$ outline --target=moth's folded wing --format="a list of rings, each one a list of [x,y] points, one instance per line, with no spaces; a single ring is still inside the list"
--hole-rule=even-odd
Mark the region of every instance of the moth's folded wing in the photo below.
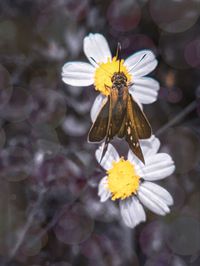
[[[110,135],[113,137],[117,135],[117,136],[121,138],[124,136],[123,131],[127,109],[128,90],[128,88],[126,87],[124,87],[123,94],[122,96],[119,96],[119,94],[117,90],[116,89],[111,91],[111,103],[112,109],[111,107],[112,112],[111,117],[111,131]]]
[[[110,97],[108,96],[107,100],[103,106],[102,107],[97,117],[90,130],[88,134],[88,141],[91,142],[99,142],[103,140],[106,136],[107,132],[109,117],[109,111],[110,101]]]
[[[135,127],[130,127],[128,123],[127,127],[125,124],[125,138],[129,146],[129,147],[136,156],[145,164],[144,156],[143,155],[140,145],[138,137],[136,132],[134,128]]]
[[[126,115],[125,115],[122,123],[121,124],[120,130],[118,132],[118,136],[119,138],[123,138],[125,135],[125,129],[126,131],[125,125],[126,119]]]
[[[139,139],[145,139],[150,138],[152,134],[152,130],[149,122],[145,115],[139,106],[133,99],[131,95],[129,95],[132,108],[132,112],[135,126],[136,128],[137,134]]]
[[[132,105],[136,102],[133,102],[132,97],[129,95],[127,106],[127,113],[125,122],[124,131],[125,138],[127,142],[129,145],[129,147],[136,156],[144,163],[145,163],[142,151],[140,146],[136,123],[138,122],[135,119],[134,106]]]

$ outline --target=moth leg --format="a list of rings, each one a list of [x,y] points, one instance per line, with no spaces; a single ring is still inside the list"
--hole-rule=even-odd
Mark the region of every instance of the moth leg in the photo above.
[[[133,81],[132,83],[131,81],[129,84],[128,82],[128,87],[130,87],[134,85]]]
[[[109,85],[104,84],[106,91],[110,94],[111,87],[107,86]]]

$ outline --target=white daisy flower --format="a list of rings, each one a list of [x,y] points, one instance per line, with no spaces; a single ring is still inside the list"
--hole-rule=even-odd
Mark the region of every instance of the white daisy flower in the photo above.
[[[83,39],[83,48],[84,52],[90,63],[80,62],[69,62],[64,65],[62,69],[62,80],[67,84],[74,86],[88,86],[94,84],[96,90],[100,92],[95,101],[91,110],[92,121],[94,121],[103,103],[104,98],[110,94],[106,87],[111,87],[112,85],[111,79],[114,73],[119,71],[119,61],[116,57],[112,57],[108,44],[104,36],[98,33],[94,34],[91,33]],[[138,103],[143,104],[148,104],[156,101],[159,88],[159,83],[151,77],[144,77],[154,70],[158,63],[152,51],[148,50],[142,50],[132,55],[125,60],[121,60],[120,67],[120,71],[126,75],[128,83],[130,84],[129,88],[129,92]]]
[[[129,149],[127,160],[122,157],[120,158],[115,148],[110,143],[106,153],[100,163],[102,149],[102,145],[96,152],[96,158],[103,168],[107,171],[107,175],[103,177],[99,184],[98,193],[101,202],[104,202],[110,198],[113,200],[120,200],[119,205],[122,218],[125,224],[129,227],[133,228],[141,222],[146,220],[146,216],[142,204],[153,212],[159,215],[165,215],[170,212],[169,206],[173,204],[173,199],[169,192],[152,181],[161,180],[172,174],[175,169],[174,163],[171,157],[165,153],[157,153],[160,146],[159,140],[153,136],[147,140],[140,141],[145,160],[145,166]]]

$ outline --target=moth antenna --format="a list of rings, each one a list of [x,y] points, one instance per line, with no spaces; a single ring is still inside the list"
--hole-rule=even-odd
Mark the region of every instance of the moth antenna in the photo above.
[[[134,65],[133,66],[128,72],[129,74],[131,70],[139,63],[146,57],[146,53],[145,55],[143,55],[141,59]]]
[[[116,55],[117,60],[120,56],[119,55],[121,51],[121,45],[119,41],[117,44]]]
[[[116,56],[117,59],[119,59],[119,67],[118,71],[120,74],[121,57],[121,45],[118,41],[117,47]]]
[[[97,64],[96,60],[92,57],[89,58],[98,66],[108,74],[109,74],[110,79],[112,76],[113,75],[106,70],[98,63]]]

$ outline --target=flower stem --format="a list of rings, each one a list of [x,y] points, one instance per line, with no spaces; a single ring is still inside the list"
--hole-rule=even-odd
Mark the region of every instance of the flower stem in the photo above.
[[[179,122],[187,115],[194,110],[197,106],[197,102],[195,101],[192,102],[179,113],[167,123],[159,129],[157,131],[155,134],[156,136],[160,136],[162,134],[169,128],[173,126]]]

